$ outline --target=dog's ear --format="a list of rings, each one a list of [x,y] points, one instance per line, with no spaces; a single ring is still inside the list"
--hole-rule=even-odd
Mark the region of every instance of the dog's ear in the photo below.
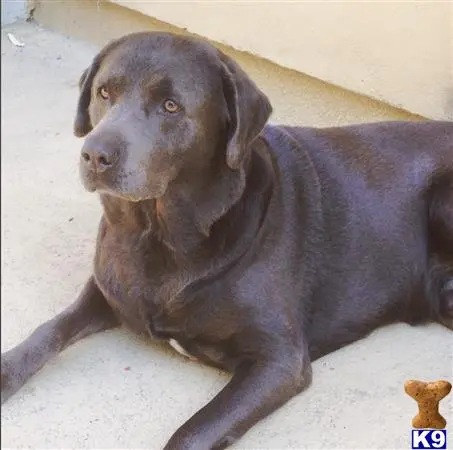
[[[226,152],[226,161],[228,166],[232,169],[238,169],[247,152],[247,148],[263,129],[272,111],[272,107],[267,97],[238,65],[232,59],[220,52],[219,52],[221,60],[223,64],[223,88],[230,118],[228,142]]]
[[[93,129],[89,113],[89,108],[91,100],[91,95],[93,80],[100,66],[100,54],[94,60],[90,67],[83,72],[79,80],[79,88],[80,92],[78,102],[74,124],[74,134],[78,137],[84,137]]]
[[[91,66],[86,69],[82,74],[79,80],[79,87],[80,91],[74,124],[74,134],[78,137],[84,137],[93,129],[89,113],[89,108],[91,100],[91,94],[93,81],[106,55],[128,39],[127,35],[112,41],[105,46],[95,57],[92,62]]]
[[[90,68],[88,68],[84,70],[79,80],[78,84],[79,90],[81,90],[87,78],[88,73]]]

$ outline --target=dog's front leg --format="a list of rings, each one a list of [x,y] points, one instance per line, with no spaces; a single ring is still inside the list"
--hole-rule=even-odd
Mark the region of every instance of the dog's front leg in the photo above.
[[[229,446],[255,424],[282,405],[310,384],[311,378],[311,366],[306,355],[294,354],[275,361],[244,363],[238,369],[231,380],[217,396],[175,432],[166,446],[164,450],[203,450],[222,449]]]
[[[2,403],[6,400],[24,385],[26,381],[40,369],[52,358],[71,344],[91,334],[117,326],[119,323],[96,284],[92,276],[86,284],[78,299],[66,309],[52,319],[42,324],[26,339],[21,343],[1,356],[1,399]]]

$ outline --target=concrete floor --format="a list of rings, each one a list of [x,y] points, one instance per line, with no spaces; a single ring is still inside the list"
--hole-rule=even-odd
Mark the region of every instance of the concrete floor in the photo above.
[[[77,80],[97,49],[84,43],[41,29],[33,24],[7,26],[2,32],[2,233],[2,352],[23,339],[40,323],[58,312],[74,299],[90,272],[100,208],[96,196],[84,192],[78,180],[77,162],[81,141],[72,136],[72,124],[77,98]],[[229,380],[227,375],[187,360],[167,348],[143,343],[126,331],[118,330],[94,336],[69,348],[31,380],[1,411],[2,448],[161,448],[176,428],[215,394]],[[235,447],[251,449],[322,448],[410,448],[411,417],[416,413],[416,403],[403,392],[403,382],[410,378],[425,380],[452,379],[453,341],[451,333],[437,325],[412,328],[403,324],[384,328],[365,339],[314,363],[314,381],[312,387],[250,431]],[[441,405],[441,411],[453,427],[453,398],[452,393]],[[14,47],[6,37],[6,31],[11,31],[26,44],[23,48]],[[448,439],[453,446],[452,431]]]

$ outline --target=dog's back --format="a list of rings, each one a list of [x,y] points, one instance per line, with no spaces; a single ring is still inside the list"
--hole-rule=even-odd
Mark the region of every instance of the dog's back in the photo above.
[[[293,142],[297,142],[300,151],[308,153],[318,175],[321,188],[324,240],[322,251],[324,255],[322,268],[318,273],[318,283],[311,320],[311,356],[316,358],[361,337],[383,323],[403,320],[412,323],[433,319],[441,320],[452,329],[453,277],[453,124],[444,122],[409,123],[389,122],[359,126],[322,129],[290,127],[273,127],[265,133],[269,135],[284,135]],[[284,151],[273,146],[273,152]]]

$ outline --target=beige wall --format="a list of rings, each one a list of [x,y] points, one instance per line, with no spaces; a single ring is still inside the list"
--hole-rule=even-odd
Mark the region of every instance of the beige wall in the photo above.
[[[419,120],[419,117],[369,98],[332,85],[296,71],[291,70],[244,52],[238,51],[226,46],[217,44],[225,52],[237,60],[269,97],[274,107],[273,122],[312,126],[326,126],[385,120]],[[38,23],[63,33],[94,43],[97,49],[109,40],[130,32],[145,30],[166,31],[184,33],[184,31],[136,12],[108,2],[98,2],[94,0],[86,0],[79,2],[54,0],[50,2],[37,0],[34,16]],[[86,55],[88,64],[92,55]],[[86,67],[80,67],[81,71]]]
[[[325,1],[309,2],[246,2],[237,0],[181,1],[149,1],[113,0],[115,2],[208,38],[263,57],[284,66],[351,90],[431,118],[444,119],[453,119],[453,1],[354,1],[330,2]]]

